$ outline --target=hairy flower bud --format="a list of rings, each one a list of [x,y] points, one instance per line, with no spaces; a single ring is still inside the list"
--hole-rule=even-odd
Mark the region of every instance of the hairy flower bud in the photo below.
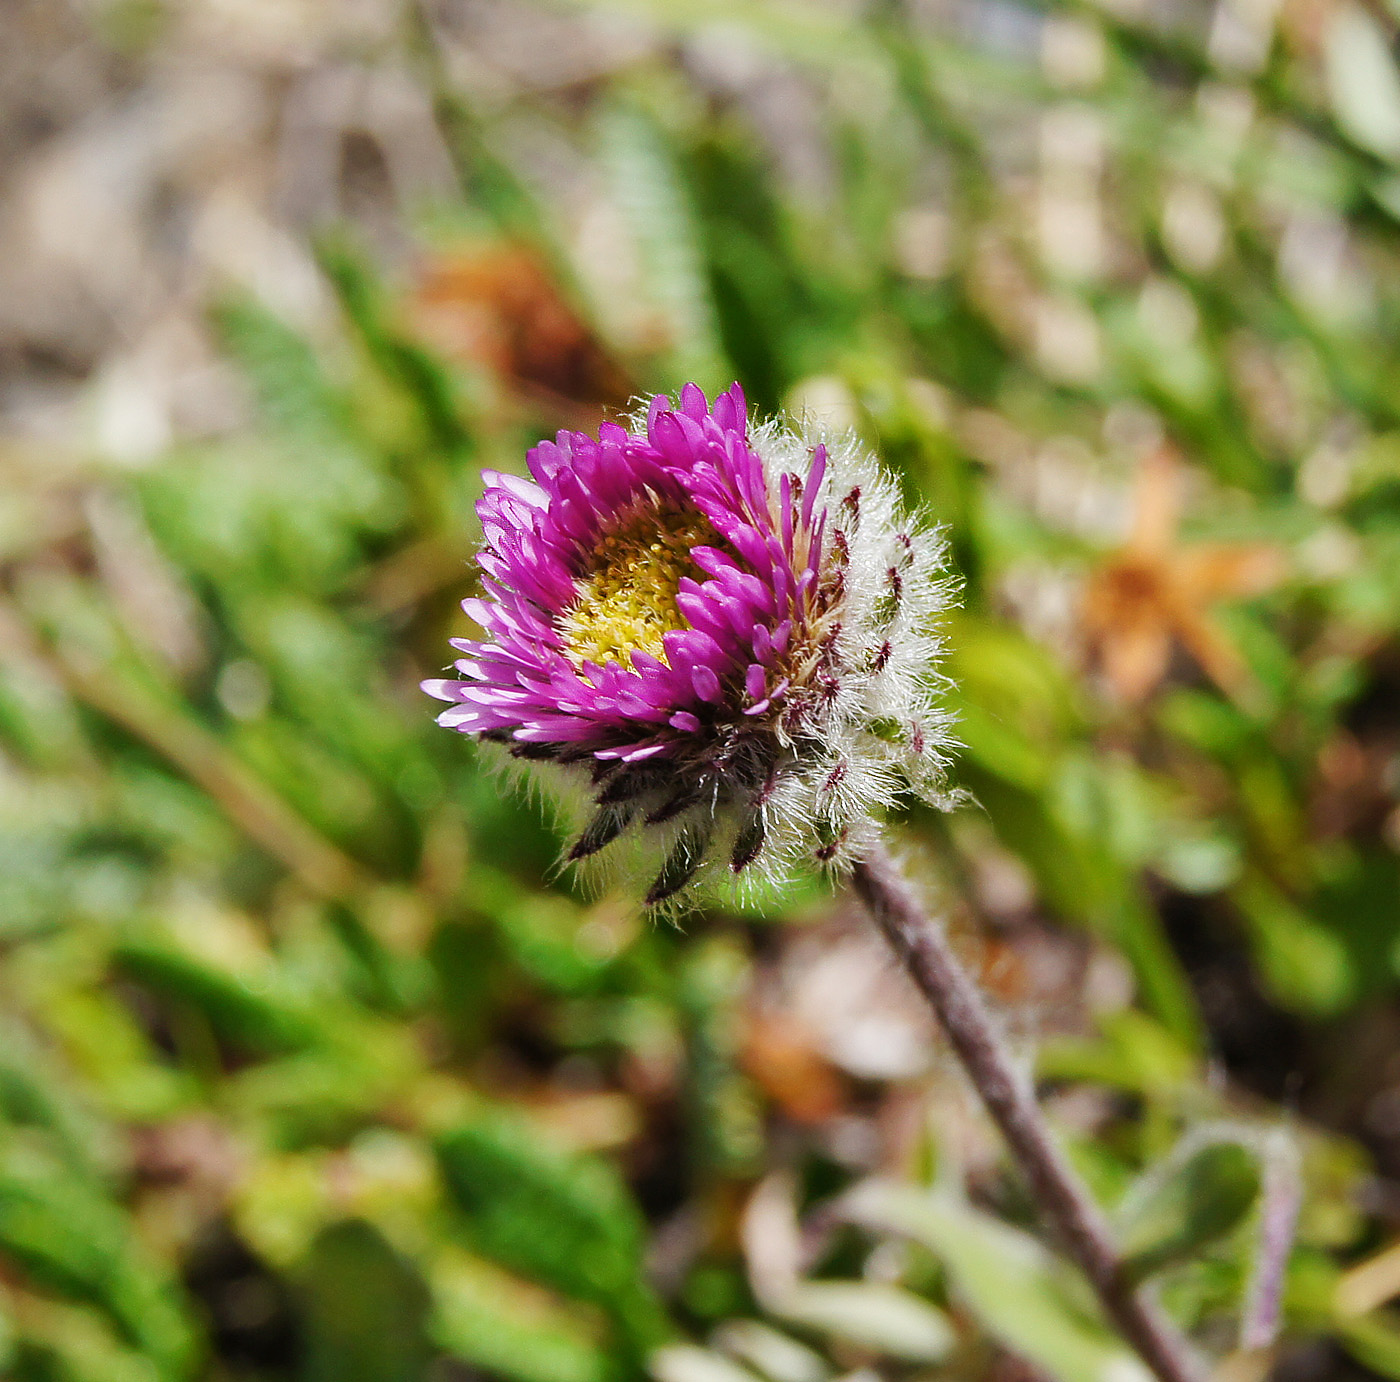
[[[531,480],[492,472],[478,509],[484,528],[482,595],[462,607],[486,632],[482,641],[455,640],[457,678],[424,682],[426,692],[450,703],[439,724],[505,744],[516,758],[556,763],[587,789],[593,812],[569,857],[591,856],[631,830],[656,839],[662,853],[647,903],[678,895],[713,860],[739,874],[755,865],[780,874],[803,860],[838,869],[857,857],[872,832],[872,814],[902,792],[937,793],[948,718],[936,705],[936,617],[948,598],[939,536],[904,516],[893,485],[851,439],[807,438],[773,425],[749,429],[743,393],[736,384],[709,406],[699,386],[687,384],[677,406],[658,396],[635,431],[604,423],[597,438],[567,432],[529,452]]]

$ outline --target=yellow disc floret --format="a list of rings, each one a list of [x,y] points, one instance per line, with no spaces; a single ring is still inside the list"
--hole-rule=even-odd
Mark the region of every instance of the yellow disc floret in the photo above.
[[[569,658],[580,668],[588,660],[600,666],[612,660],[631,669],[630,652],[640,649],[666,663],[663,634],[689,627],[675,600],[682,577],[704,578],[690,555],[694,547],[715,542],[715,533],[707,521],[692,509],[646,509],[601,536],[591,557],[590,569],[575,580],[575,600],[556,620]]]

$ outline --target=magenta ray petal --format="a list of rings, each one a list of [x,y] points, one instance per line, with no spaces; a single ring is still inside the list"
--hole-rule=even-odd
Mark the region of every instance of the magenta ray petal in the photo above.
[[[826,455],[819,447],[801,484],[786,472],[778,479],[774,505],[763,460],[750,445],[745,400],[737,384],[709,403],[699,386],[687,384],[676,407],[663,397],[653,399],[641,434],[606,422],[596,438],[570,431],[535,446],[526,457],[531,478],[488,470],[479,507],[484,535],[482,596],[465,601],[462,608],[487,634],[482,640],[457,640],[460,680],[436,679],[423,685],[428,693],[453,704],[443,721],[467,733],[504,729],[522,743],[584,745],[599,759],[639,762],[658,756],[702,758],[722,721],[752,720],[767,708],[767,668],[781,662],[806,620],[805,602],[819,550],[813,529],[825,515],[817,502]],[[659,510],[665,505],[699,514],[716,536],[690,553],[701,580],[683,578],[673,596],[683,626],[662,634],[663,657],[638,648],[624,661],[595,662],[570,658],[560,625],[618,515]]]

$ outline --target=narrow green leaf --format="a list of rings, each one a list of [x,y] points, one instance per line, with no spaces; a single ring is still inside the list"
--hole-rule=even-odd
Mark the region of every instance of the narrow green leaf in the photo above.
[[[799,1325],[848,1344],[906,1362],[936,1363],[944,1359],[955,1343],[955,1335],[945,1315],[927,1301],[900,1287],[883,1283],[851,1281],[803,1281],[774,1305],[774,1313],[789,1324]]]
[[[1148,1382],[1148,1370],[1099,1321],[1074,1304],[1064,1288],[1064,1276],[1072,1271],[1029,1236],[944,1195],[872,1179],[856,1189],[843,1204],[852,1218],[870,1229],[907,1235],[924,1244],[948,1266],[959,1296],[1000,1342],[1062,1382]]]

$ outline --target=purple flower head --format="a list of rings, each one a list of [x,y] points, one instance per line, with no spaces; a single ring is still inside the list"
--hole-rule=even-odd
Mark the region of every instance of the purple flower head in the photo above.
[[[868,836],[870,814],[904,789],[933,792],[942,767],[947,718],[935,707],[933,618],[945,602],[940,541],[904,518],[890,482],[849,439],[804,438],[771,425],[751,430],[738,384],[709,404],[699,386],[687,384],[677,406],[657,396],[635,431],[604,423],[597,438],[564,432],[527,455],[532,480],[489,471],[483,500],[482,595],[462,605],[485,637],[451,642],[462,653],[455,678],[424,682],[426,692],[450,703],[438,723],[507,745],[514,758],[563,764],[588,789],[593,813],[569,855],[575,860],[596,853],[635,824],[663,848],[648,904],[678,894],[712,858],[740,874],[757,860],[779,869],[805,857],[830,867],[850,861]]]

